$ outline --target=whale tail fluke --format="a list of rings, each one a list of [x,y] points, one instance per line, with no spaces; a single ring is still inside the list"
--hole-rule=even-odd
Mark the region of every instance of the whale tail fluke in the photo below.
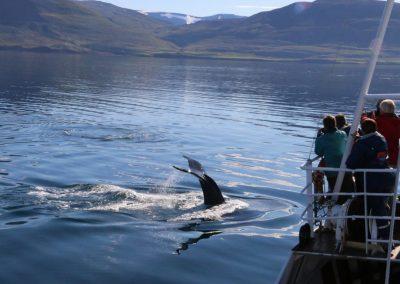
[[[204,200],[205,205],[209,206],[213,206],[221,204],[225,202],[225,200],[221,192],[221,191],[216,183],[212,178],[207,175],[202,165],[197,161],[187,156],[182,156],[188,160],[189,169],[184,169],[176,166],[172,166],[176,169],[183,172],[192,174],[198,178],[203,192]]]

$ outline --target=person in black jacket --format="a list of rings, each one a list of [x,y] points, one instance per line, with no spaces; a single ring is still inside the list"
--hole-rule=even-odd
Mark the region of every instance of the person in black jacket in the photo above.
[[[365,112],[364,115],[365,116],[367,117],[375,120],[376,118],[380,116],[380,111],[381,113],[380,106],[381,102],[385,99],[379,99],[376,104],[376,110],[368,112]]]
[[[364,135],[360,137],[356,143],[355,143],[346,163],[348,168],[353,169],[361,168],[362,169],[388,169],[390,168],[387,161],[388,153],[388,147],[385,138],[377,132],[377,123],[372,119],[365,119],[362,124],[362,130]],[[392,193],[395,185],[395,177],[394,173],[366,173],[366,191],[369,193]],[[388,216],[387,205],[388,197],[376,196],[367,196],[367,208],[371,215],[376,216]],[[380,239],[387,239],[389,232],[389,220],[376,220],[378,227],[378,231]],[[357,187],[358,185],[357,191],[362,192],[364,191],[364,173],[356,173]]]

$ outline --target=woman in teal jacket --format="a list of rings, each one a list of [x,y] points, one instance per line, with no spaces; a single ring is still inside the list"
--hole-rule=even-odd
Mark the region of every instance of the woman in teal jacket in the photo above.
[[[315,148],[315,153],[323,158],[325,163],[326,167],[335,168],[340,168],[341,161],[346,147],[347,137],[346,133],[337,129],[335,117],[328,115],[323,120],[324,129],[323,134],[316,139]],[[329,186],[329,192],[333,191],[336,181],[337,176],[337,172],[332,172],[326,171],[325,174],[327,178]],[[346,191],[350,190],[354,190],[353,184],[353,180],[351,175],[346,175],[343,185],[342,189],[347,187]]]

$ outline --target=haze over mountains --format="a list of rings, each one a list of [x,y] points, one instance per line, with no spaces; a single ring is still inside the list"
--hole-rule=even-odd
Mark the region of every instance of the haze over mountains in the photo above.
[[[97,52],[117,54],[161,56],[188,56],[230,58],[259,58],[271,60],[336,60],[339,53],[339,60],[364,60],[370,42],[375,35],[384,6],[384,2],[372,0],[318,0],[314,2],[300,2],[272,11],[260,13],[248,18],[242,18],[231,15],[203,19],[189,25],[185,25],[185,15],[171,14],[165,20],[165,13],[156,13],[146,14],[96,1],[49,0],[0,0],[0,49],[82,53]],[[385,44],[388,56],[400,53],[400,38],[397,33],[400,29],[400,4],[396,4]]]

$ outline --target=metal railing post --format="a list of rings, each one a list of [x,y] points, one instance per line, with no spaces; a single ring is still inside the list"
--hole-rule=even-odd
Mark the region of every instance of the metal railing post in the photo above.
[[[398,184],[400,176],[400,151],[398,155],[398,156],[396,177],[392,203],[391,211],[390,228],[388,247],[385,278],[385,284],[389,284],[390,277],[391,263],[391,250],[393,243],[393,238],[395,223],[396,213],[397,209],[398,189]]]
[[[385,283],[389,284],[391,269],[391,265],[392,261],[391,256],[391,249],[394,244],[400,244],[400,241],[394,240],[394,230],[396,221],[400,221],[400,217],[396,217],[396,207],[399,202],[397,201],[399,196],[398,189],[398,184],[400,177],[400,152],[399,152],[397,169],[388,168],[386,169],[355,169],[351,170],[338,168],[316,167],[313,166],[313,161],[317,161],[317,158],[307,160],[307,161],[301,168],[306,171],[306,177],[307,185],[302,191],[303,195],[306,192],[308,204],[301,215],[301,219],[309,224],[311,229],[311,236],[314,237],[314,232],[315,222],[318,221],[323,222],[323,221],[347,219],[360,219],[365,221],[365,249],[366,257],[370,259],[382,260],[382,258],[367,257],[370,247],[370,243],[374,242],[379,243],[386,243],[388,246],[388,252],[386,260],[387,266],[386,265]],[[351,196],[359,196],[363,198],[364,204],[364,214],[360,215],[330,216],[319,217],[314,215],[315,202],[317,197],[325,196],[335,196],[339,197],[347,193],[339,193],[315,192],[313,181],[313,171],[326,171],[343,172],[362,173],[363,175],[364,185],[363,192],[352,193]],[[387,173],[396,174],[396,178],[395,183],[396,187],[394,192],[388,193],[374,193],[368,192],[367,177],[367,173]],[[369,215],[368,208],[368,196],[385,197],[392,197],[391,216],[379,216]],[[384,220],[390,220],[390,232],[388,240],[383,240],[376,238],[368,238],[369,232],[369,219]]]
[[[368,236],[369,220],[367,216],[368,216],[368,209],[367,194],[367,190],[366,192],[367,185],[366,172],[364,172],[363,175],[364,187],[364,211],[365,219],[364,217],[365,227],[365,252],[367,256],[368,254],[368,241],[369,237]]]
[[[309,159],[306,164],[306,182],[308,186],[307,189],[308,202],[309,204],[307,212],[307,221],[310,226],[311,230],[311,235],[313,238],[314,234],[314,222],[313,218],[314,214],[313,202],[314,204],[313,189],[313,185],[312,170],[313,172],[312,165],[312,160]]]

